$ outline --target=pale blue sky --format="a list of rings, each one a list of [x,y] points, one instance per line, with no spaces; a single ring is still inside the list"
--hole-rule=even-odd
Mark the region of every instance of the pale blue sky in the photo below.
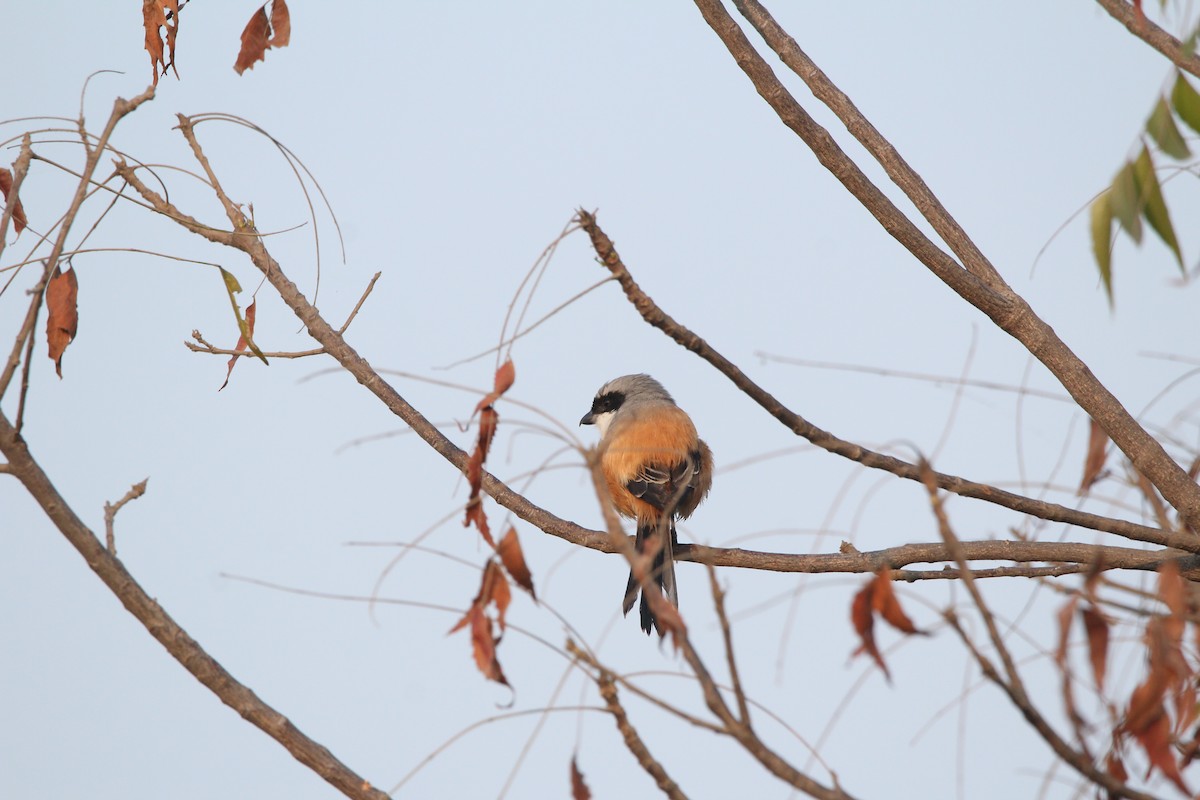
[[[250,4],[192,2],[183,11],[175,77],[117,131],[116,146],[146,162],[195,167],[175,126],[175,113],[229,112],[255,122],[290,147],[318,178],[345,232],[346,263],[323,211],[320,309],[340,324],[376,270],[384,273],[348,336],[373,365],[486,388],[493,361],[436,370],[495,344],[507,305],[529,266],[580,205],[594,210],[647,293],[812,422],[847,438],[906,455],[938,446],[955,401],[950,388],[761,362],[755,352],[958,375],[973,345],[972,377],[1019,385],[1028,364],[1022,350],[939,284],[872,221],[762,102],[690,4],[293,4],[293,43],[239,78],[231,68]],[[236,339],[220,278],[212,268],[117,252],[78,258],[81,326],[58,381],[39,341],[25,431],[30,446],[79,514],[101,531],[102,505],[148,475],[150,491],[117,518],[119,555],[151,594],[232,673],[377,786],[388,789],[441,743],[511,698],[478,674],[451,614],[408,607],[379,607],[284,593],[224,578],[233,574],[317,592],[367,596],[395,549],[346,547],[347,541],[409,542],[458,508],[465,491],[452,469],[412,435],[343,447],[402,427],[379,403],[323,360],[242,363],[219,395],[225,360],[191,353],[181,344],[194,328],[225,347]],[[1098,285],[1082,218],[1070,224],[1033,268],[1039,250],[1106,182],[1132,147],[1168,65],[1090,2],[1046,4],[774,4],[777,17],[917,169],[1006,277],[1136,413],[1186,367],[1143,356],[1149,350],[1196,356],[1196,288],[1169,285],[1177,273],[1164,247],[1117,245],[1115,315]],[[119,605],[17,486],[0,475],[0,641],[0,797],[333,798],[338,794],[196,684]],[[974,679],[949,631],[890,652],[894,684],[849,655],[855,644],[847,609],[860,578],[811,577],[797,606],[785,600],[797,577],[725,571],[744,677],[751,691],[814,743],[851,685],[869,673],[821,750],[846,787],[862,798],[898,797],[897,780],[928,797],[954,797],[959,741],[969,798],[1035,796],[1052,758],[992,689],[972,693],[966,713],[934,717]],[[613,284],[584,298],[517,345],[514,395],[573,425],[605,379],[637,370],[655,374],[692,415],[723,466],[799,443],[700,361],[643,324]],[[693,540],[791,552],[830,552],[846,537],[863,550],[937,538],[919,488],[808,449],[718,475],[711,498],[682,533]],[[50,2],[10,7],[0,117],[75,116],[84,79],[98,69],[84,103],[89,126],[99,130],[115,97],[139,94],[150,75],[136,8]],[[1074,505],[1086,427],[1070,405],[1029,398],[1019,411],[1014,396],[970,390],[962,401],[937,466],[980,480],[1066,486],[1051,498]],[[618,613],[624,566],[518,525],[540,594],[624,671],[681,669]],[[507,793],[515,799],[566,796],[572,750],[597,798],[653,796],[606,716],[560,712],[549,719]],[[789,797],[789,792],[720,742],[631,701],[635,724],[691,797]],[[198,131],[230,195],[253,206],[260,231],[281,231],[307,221],[293,175],[267,143],[241,128],[209,122]],[[537,718],[521,717],[472,732],[417,775],[399,797],[498,796]],[[88,245],[143,248],[221,263],[254,289],[250,265],[135,208],[119,208]],[[462,607],[475,595],[476,573],[434,555],[410,554],[382,585],[380,596]],[[548,704],[566,663],[514,633],[500,650],[520,710]],[[567,239],[534,297],[534,318],[604,276],[582,235]],[[597,527],[600,517],[581,468],[546,471],[529,488],[530,498],[561,516]],[[462,445],[474,396],[399,378],[397,389]],[[721,661],[703,571],[680,567],[682,609],[705,656]],[[491,467],[506,479],[538,466],[559,443],[502,427]],[[63,211],[71,184],[39,163],[23,196],[32,227],[41,231]],[[268,289],[259,293],[258,342],[272,351],[312,346]],[[267,240],[283,267],[311,298],[315,265],[311,225]],[[948,505],[963,538],[1003,537],[1019,517],[960,499]],[[424,543],[481,565],[485,555],[454,517]],[[900,587],[918,625],[934,626],[946,587]],[[509,619],[561,646],[559,623],[519,596]],[[217,203],[176,174],[172,196],[195,215],[222,225]],[[1051,647],[1055,598],[1042,594],[1024,622],[1043,647]],[[25,307],[24,285],[0,298],[0,328],[9,336]],[[1047,704],[1057,710],[1056,678],[1044,657],[1027,665]],[[856,156],[862,151],[793,79],[796,96]],[[1022,610],[1028,584],[988,585],[1006,614]],[[595,690],[572,675],[556,704],[597,704]],[[763,721],[763,734],[801,766],[807,755],[787,733]],[[1182,186],[1176,223],[1193,261],[1198,249]],[[690,684],[664,676],[646,685],[694,705]],[[1161,423],[1188,400],[1187,384],[1155,413]],[[5,266],[33,246],[32,230],[8,246]],[[72,145],[44,144],[38,152],[75,164]],[[1056,389],[1044,369],[1032,368],[1030,386]],[[501,425],[531,416],[508,405]],[[1071,796],[1070,775],[1047,796]]]

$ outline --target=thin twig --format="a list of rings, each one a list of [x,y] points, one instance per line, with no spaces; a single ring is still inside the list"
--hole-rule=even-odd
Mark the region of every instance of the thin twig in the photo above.
[[[1099,6],[1105,10],[1111,17],[1119,22],[1132,34],[1145,42],[1159,52],[1180,69],[1188,72],[1196,77],[1200,77],[1200,59],[1193,50],[1184,47],[1182,42],[1137,11],[1133,5],[1122,0],[1096,0]]]
[[[995,620],[976,584],[958,539],[948,520],[932,468],[921,458],[923,479],[940,533],[952,552],[962,575],[962,581],[984,623],[989,639],[1003,666],[1004,675],[981,653],[967,635],[952,612],[947,612],[944,616],[966,645],[987,677],[1002,689],[1028,722],[1061,760],[1069,765],[1085,778],[1106,789],[1113,795],[1141,800],[1150,800],[1150,796],[1133,789],[1099,769],[1086,755],[1076,750],[1054,730],[1034,704],[1028,693],[1008,647],[1000,633]]]
[[[619,700],[617,689],[611,673],[602,672],[597,682],[600,693],[622,736],[627,748],[634,756],[640,766],[654,779],[657,786],[665,795],[673,800],[686,800],[686,796],[675,782],[670,777],[659,761],[653,757],[633,726]]]
[[[769,105],[878,222],[926,267],[963,299],[988,316],[1000,328],[1018,341],[1049,370],[1085,411],[1102,426],[1113,441],[1192,527],[1200,530],[1200,488],[1168,454],[1160,442],[1148,433],[1043,319],[1005,281],[909,165],[756,0],[734,0],[735,4],[777,55],[796,74],[866,148],[960,259],[961,265],[931,241],[868,177],[794,98],[718,0],[694,0],[705,19]]]
[[[260,699],[254,692],[239,682],[196,642],[143,588],[72,510],[31,455],[25,442],[17,434],[5,415],[0,410],[0,452],[7,458],[12,470],[49,519],[85,559],[88,565],[130,612],[167,651],[202,684],[211,690],[220,700],[281,744],[298,760],[350,798],[365,800],[388,800],[388,796],[374,787],[331,754],[328,750],[305,735],[284,716]]]
[[[133,485],[129,491],[115,504],[111,504],[106,501],[104,505],[104,516],[106,536],[106,546],[109,553],[115,557],[116,551],[114,527],[115,517],[118,512],[125,504],[142,496],[146,492],[148,478]]]
[[[719,583],[715,568],[710,564],[705,564],[710,582],[710,588],[721,630],[731,683],[738,706],[740,721],[747,726],[751,725],[746,696],[742,686],[732,642],[731,628],[726,611],[724,598],[725,594]]]
[[[807,421],[749,378],[744,372],[695,333],[670,317],[640,288],[617,252],[611,240],[599,226],[593,214],[582,210],[578,212],[584,229],[588,232],[600,262],[616,277],[628,299],[649,324],[661,330],[683,347],[696,353],[727,377],[743,392],[794,433],[826,451],[909,480],[921,481],[920,471],[915,464],[876,452],[837,437]],[[1041,518],[1112,533],[1133,539],[1200,553],[1200,538],[1092,514],[1001,490],[994,486],[943,473],[935,473],[940,488],[965,496],[986,501]]]

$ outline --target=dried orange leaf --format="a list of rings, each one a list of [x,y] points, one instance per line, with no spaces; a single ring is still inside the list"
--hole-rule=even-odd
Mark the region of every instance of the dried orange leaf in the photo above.
[[[256,316],[256,299],[245,309],[245,322],[251,339],[254,331]],[[222,390],[227,386],[233,369],[239,358],[238,356],[232,356],[229,360],[227,367],[227,375],[225,380],[218,391]],[[247,335],[240,335],[234,350],[240,353],[246,349],[248,342]]]
[[[275,0],[270,17],[266,11],[266,3],[255,12],[246,25],[241,35],[241,47],[233,69],[240,75],[247,69],[252,69],[257,62],[265,59],[266,49],[287,46],[290,39],[290,15],[285,2],[281,0]]]
[[[1103,690],[1105,680],[1110,628],[1108,620],[1095,606],[1088,605],[1080,609],[1086,632],[1088,644],[1090,661],[1097,690]]]
[[[1166,714],[1162,713],[1141,730],[1133,733],[1146,754],[1149,764],[1147,778],[1156,767],[1182,791],[1190,796],[1191,792],[1187,786],[1180,771],[1171,742],[1170,724]]]
[[[14,195],[11,198],[12,210],[11,217],[15,232],[19,235],[27,225],[27,221],[23,207],[18,196]],[[13,178],[12,174],[8,168],[0,168],[0,193],[3,197],[7,206],[10,201],[10,193],[12,192]]]
[[[1100,477],[1103,471],[1106,459],[1109,437],[1097,422],[1092,418],[1090,427],[1089,440],[1086,458],[1078,494],[1083,496]]]
[[[466,475],[470,492],[463,526],[468,526],[474,523],[490,546],[495,546],[482,510],[481,493],[482,468],[486,460],[498,423],[498,414],[493,407],[493,403],[512,385],[515,379],[515,368],[512,361],[508,360],[496,372],[494,378],[494,389],[477,404],[475,411],[480,413],[479,431],[476,447],[469,459],[466,471]]]
[[[873,598],[877,584],[878,578],[874,577],[853,598],[851,609],[851,621],[860,640],[860,646],[853,652],[852,657],[867,653],[873,659],[883,672],[890,683],[890,672],[876,644],[874,636],[874,625]]]
[[[577,765],[576,759],[573,755],[571,762],[571,780],[572,800],[591,800],[592,795],[584,780],[584,778]]]
[[[1128,780],[1129,775],[1125,767],[1119,751],[1114,748],[1108,754],[1106,758],[1106,770],[1110,776],[1123,783]]]
[[[504,617],[511,595],[505,577],[495,561],[491,559],[483,572],[480,589],[467,612],[449,632],[451,634],[469,626],[471,631],[473,654],[479,669],[488,679],[508,685],[496,655],[496,646],[501,638],[493,633],[493,623],[486,613],[486,608],[490,603],[496,606],[499,625],[502,633],[505,626]]]
[[[476,411],[482,411],[490,406],[512,386],[515,380],[515,367],[510,358],[498,368],[494,376],[494,389],[477,404]]]
[[[270,31],[270,20],[263,5],[252,16],[243,30],[241,37],[241,47],[234,66],[235,71],[240,75],[247,69],[252,69],[255,63],[265,59],[265,51],[269,47]]]
[[[271,24],[273,31],[269,46],[277,48],[287,46],[290,41],[290,33],[291,29],[290,14],[285,0],[275,0],[272,5]]]
[[[1136,736],[1148,729],[1161,717],[1165,717],[1165,710],[1161,701],[1164,685],[1152,674],[1135,689],[1130,698],[1124,719],[1120,727],[1122,731]]]
[[[1079,601],[1077,597],[1073,597],[1058,611],[1059,641],[1055,654],[1055,660],[1061,672],[1063,701],[1067,716],[1081,748],[1086,750],[1085,737],[1085,720],[1079,712],[1074,697],[1072,674],[1068,664],[1068,649],[1071,625],[1074,619],[1074,613]]]
[[[151,58],[152,64],[153,82],[156,86],[160,75],[165,76],[169,67],[179,77],[174,65],[176,40],[179,22],[179,0],[143,0],[143,9],[145,40],[145,48]],[[165,29],[166,35],[165,51],[162,33]],[[171,14],[171,19],[166,18],[168,10]]]
[[[498,553],[505,568],[511,577],[536,600],[536,596],[530,572],[528,568],[514,527],[511,527],[501,540],[497,548]]]
[[[878,572],[872,597],[872,608],[880,614],[885,621],[898,630],[907,634],[918,634],[923,632],[918,630],[902,609],[894,592],[890,567],[885,566]]]
[[[480,415],[479,430],[476,446],[468,461],[466,475],[470,493],[466,506],[463,526],[467,527],[473,523],[490,546],[495,547],[483,509],[481,491],[483,465],[486,459],[498,422],[498,414],[490,406],[483,409]]]
[[[493,604],[496,608],[498,622],[502,632],[506,629],[506,611],[511,602],[511,592],[506,578],[497,564],[494,560],[489,562],[484,575],[481,600],[483,605]]]
[[[56,266],[46,288],[45,298],[48,311],[47,327],[48,355],[55,362],[57,375],[62,378],[61,361],[66,348],[76,336],[78,325],[78,312],[77,307],[78,285],[76,272],[73,268],[64,273]]]

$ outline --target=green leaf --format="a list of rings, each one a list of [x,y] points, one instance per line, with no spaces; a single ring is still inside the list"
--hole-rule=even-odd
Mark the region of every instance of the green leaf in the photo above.
[[[1111,261],[1112,253],[1112,231],[1113,213],[1110,200],[1112,191],[1105,191],[1093,203],[1090,210],[1092,246],[1102,280],[1111,306],[1113,302]]]
[[[265,356],[253,341],[249,328],[238,306],[234,295],[242,291],[239,283],[233,274],[219,267],[233,310],[241,336],[245,339],[248,349],[265,364],[269,364]]]
[[[1111,213],[1119,221],[1121,226],[1137,243],[1141,243],[1142,229],[1141,218],[1143,203],[1134,173],[1133,163],[1126,163],[1114,179],[1108,198]]]
[[[1185,272],[1181,251],[1157,177],[1152,159],[1147,148],[1143,147],[1135,163],[1134,171],[1143,205],[1143,214],[1150,225],[1174,254],[1182,272]]]
[[[1187,159],[1190,155],[1190,151],[1174,121],[1170,108],[1164,99],[1160,97],[1146,125],[1146,130],[1162,150],[1167,154],[1177,159]]]
[[[1194,131],[1200,132],[1200,94],[1181,73],[1179,73],[1172,92],[1171,101],[1176,113],[1180,119]]]

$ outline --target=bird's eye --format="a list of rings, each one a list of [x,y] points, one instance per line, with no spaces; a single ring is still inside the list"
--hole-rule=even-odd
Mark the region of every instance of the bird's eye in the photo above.
[[[619,408],[624,401],[625,397],[623,393],[614,391],[605,393],[596,397],[594,401],[592,411],[597,414],[612,412]]]

